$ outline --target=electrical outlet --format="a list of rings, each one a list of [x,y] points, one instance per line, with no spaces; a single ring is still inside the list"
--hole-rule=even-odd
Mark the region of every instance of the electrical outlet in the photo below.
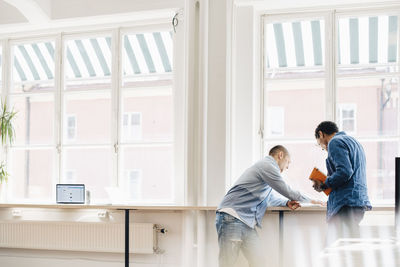
[[[21,217],[22,215],[22,211],[19,209],[13,209],[12,212],[11,211],[13,217]]]
[[[101,210],[103,211],[98,211],[98,213],[97,213],[99,218],[104,218],[102,219],[107,218],[108,218],[109,212],[105,210]]]

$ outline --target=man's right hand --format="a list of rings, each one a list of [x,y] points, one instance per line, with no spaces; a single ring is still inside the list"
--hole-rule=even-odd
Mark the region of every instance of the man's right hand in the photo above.
[[[316,192],[321,192],[327,189],[327,186],[325,184],[318,180],[312,180],[313,182],[313,186],[314,190],[318,191]]]

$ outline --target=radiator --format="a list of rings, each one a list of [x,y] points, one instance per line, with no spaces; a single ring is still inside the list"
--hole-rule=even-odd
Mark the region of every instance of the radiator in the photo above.
[[[124,224],[118,223],[86,222],[64,222],[32,221],[0,221],[0,247],[9,248],[41,249],[50,250],[84,251],[93,252],[110,252],[123,253],[125,244],[124,231]],[[148,223],[134,223],[130,225],[130,252],[135,253],[152,254],[156,245],[156,234],[154,224]]]

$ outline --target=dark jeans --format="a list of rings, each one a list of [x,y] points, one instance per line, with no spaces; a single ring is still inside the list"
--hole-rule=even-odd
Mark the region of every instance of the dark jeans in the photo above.
[[[263,258],[264,253],[261,249],[259,237],[255,229],[251,228],[238,219],[224,212],[217,212],[216,217],[216,227],[218,235],[219,253],[219,267],[233,267],[241,250],[249,263],[249,267],[262,267],[265,262]]]
[[[364,207],[359,207],[343,206],[338,213],[331,217],[328,223],[327,245],[330,245],[338,239],[343,238],[360,238],[360,233],[359,224],[364,217],[365,209]]]

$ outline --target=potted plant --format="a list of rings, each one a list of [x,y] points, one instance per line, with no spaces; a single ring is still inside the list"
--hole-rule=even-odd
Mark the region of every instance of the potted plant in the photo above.
[[[4,146],[10,145],[14,142],[15,138],[15,130],[13,125],[15,116],[17,112],[12,108],[10,111],[7,101],[2,101],[0,109],[0,130],[1,144]],[[4,183],[2,182],[7,182],[9,177],[9,173],[7,172],[5,160],[0,163],[0,184]]]

